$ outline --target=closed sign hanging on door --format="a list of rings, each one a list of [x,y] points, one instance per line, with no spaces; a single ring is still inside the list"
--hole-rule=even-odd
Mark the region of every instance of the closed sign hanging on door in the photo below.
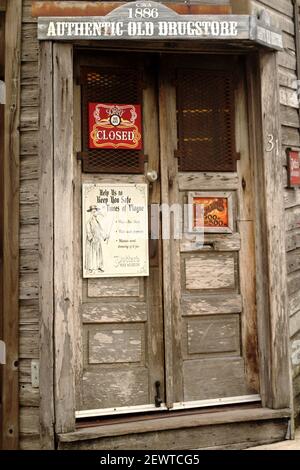
[[[90,103],[89,104],[89,148],[95,149],[99,148],[106,149],[135,149],[140,150],[142,146],[141,113],[141,105],[124,104]]]

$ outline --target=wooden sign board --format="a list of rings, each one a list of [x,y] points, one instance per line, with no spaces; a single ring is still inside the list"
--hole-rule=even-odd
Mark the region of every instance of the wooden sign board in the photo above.
[[[83,278],[98,278],[142,276],[149,276],[148,236],[148,216],[147,193],[148,189],[146,184],[93,184],[87,183],[82,186],[82,228],[83,260]]]
[[[123,104],[93,103],[89,103],[89,148],[94,149],[100,148],[109,149],[115,148],[120,149],[142,149],[141,113],[141,105]]]
[[[228,192],[217,192],[213,193],[201,192],[189,192],[188,199],[190,209],[189,214],[189,221],[188,225],[190,233],[200,232],[209,233],[233,233],[233,218],[232,193]]]
[[[282,36],[280,32],[257,20],[256,16],[244,15],[181,15],[172,10],[165,5],[151,1],[131,2],[113,10],[105,16],[99,17],[38,17],[38,39],[43,40],[108,40],[135,40],[139,39],[148,40],[174,40],[178,39],[205,40],[242,40],[259,43],[274,49],[283,49]]]
[[[288,166],[288,184],[290,188],[295,188],[300,187],[300,150],[295,150],[289,149],[287,150]]]

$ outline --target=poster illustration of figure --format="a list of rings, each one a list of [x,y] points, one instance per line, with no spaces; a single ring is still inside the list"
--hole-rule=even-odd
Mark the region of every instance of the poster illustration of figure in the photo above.
[[[148,276],[149,272],[148,259],[148,231],[147,196],[147,184],[130,184],[116,185],[87,183],[82,185],[82,225],[83,235],[82,239],[83,249],[83,278],[139,276]]]
[[[103,207],[98,209],[97,205],[92,205],[86,211],[91,214],[87,221],[86,226],[86,248],[85,267],[88,272],[93,273],[99,270],[99,271],[104,272],[103,265],[103,254],[102,243],[106,241],[107,237],[103,226],[105,217],[103,213]]]

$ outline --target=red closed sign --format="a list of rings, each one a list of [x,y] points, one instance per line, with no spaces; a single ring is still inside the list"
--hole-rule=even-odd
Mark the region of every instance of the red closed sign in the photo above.
[[[89,148],[98,149],[96,148],[111,149],[136,149],[138,150],[142,148],[141,111],[141,106],[133,104],[118,104],[96,103],[89,103]]]
[[[292,187],[296,187],[300,186],[300,155],[299,151],[292,150],[288,150],[288,164],[289,182],[289,186]]]

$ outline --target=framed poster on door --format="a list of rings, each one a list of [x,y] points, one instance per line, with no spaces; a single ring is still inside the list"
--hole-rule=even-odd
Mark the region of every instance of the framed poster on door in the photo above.
[[[82,185],[82,229],[83,263],[83,278],[145,276],[149,276],[148,235],[148,214],[147,193],[148,189],[146,184],[86,184]]]
[[[233,233],[233,197],[231,192],[215,192],[211,193],[205,192],[188,192],[188,199],[189,206],[188,217],[188,232],[193,233],[201,232],[208,233]]]

